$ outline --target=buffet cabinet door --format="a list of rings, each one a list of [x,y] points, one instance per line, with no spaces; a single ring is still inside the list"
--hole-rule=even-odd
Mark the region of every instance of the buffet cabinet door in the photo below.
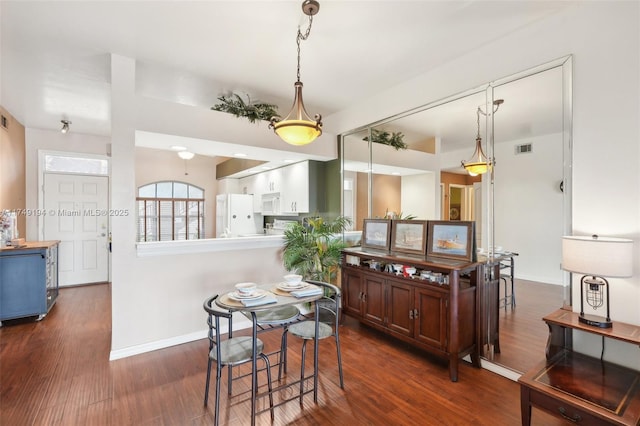
[[[343,267],[343,276],[342,280],[343,294],[343,312],[352,316],[361,317],[363,311],[362,307],[363,305],[363,289],[361,275],[359,272],[353,272],[348,269],[348,267]]]
[[[414,331],[414,326],[418,313],[414,306],[414,286],[410,285],[394,280],[388,280],[387,315],[387,327],[397,333],[411,337],[413,337]]]
[[[448,308],[448,297],[447,293],[436,289],[424,288],[416,288],[416,308],[418,312],[418,316],[416,320],[416,325],[415,338],[421,342],[442,350],[446,352],[448,344],[447,328]]]
[[[385,314],[386,301],[385,298],[385,280],[375,275],[363,274],[363,316],[364,320],[377,324],[384,325],[386,321]]]

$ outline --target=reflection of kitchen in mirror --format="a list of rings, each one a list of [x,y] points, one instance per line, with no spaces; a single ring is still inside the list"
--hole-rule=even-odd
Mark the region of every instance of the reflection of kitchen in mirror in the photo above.
[[[511,370],[525,371],[543,356],[548,332],[540,318],[562,305],[568,294],[563,286],[565,277],[560,269],[560,238],[567,229],[569,215],[564,193],[559,190],[559,182],[569,177],[569,161],[565,158],[571,128],[562,126],[570,122],[570,102],[564,101],[570,82],[570,59],[564,58],[553,63],[408,112],[399,114],[342,136],[342,156],[344,175],[344,200],[353,200],[350,208],[354,215],[354,229],[361,229],[362,219],[381,217],[389,214],[401,216],[411,215],[418,219],[465,220],[475,221],[477,246],[487,255],[490,247],[519,254],[505,259],[514,261],[513,268],[502,269],[503,278],[495,286],[487,313],[480,327],[497,324],[499,331],[499,354],[494,341],[481,341],[486,358]],[[488,173],[472,176],[461,166],[461,160],[469,160],[476,146],[479,136],[484,152],[495,163]],[[401,135],[407,149],[374,141],[381,134],[391,138]],[[514,303],[507,303],[506,297],[512,294],[509,274],[514,277]],[[498,112],[486,105],[494,106],[493,99],[503,99]]]

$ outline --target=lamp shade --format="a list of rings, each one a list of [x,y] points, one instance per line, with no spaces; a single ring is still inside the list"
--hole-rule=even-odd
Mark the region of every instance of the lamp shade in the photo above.
[[[605,237],[593,236],[562,236],[562,269],[571,272],[601,277],[631,277],[633,273],[633,241],[628,239]]]

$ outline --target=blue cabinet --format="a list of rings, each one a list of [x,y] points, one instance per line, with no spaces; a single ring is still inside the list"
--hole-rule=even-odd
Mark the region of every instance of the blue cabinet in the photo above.
[[[24,248],[6,248],[0,249],[0,321],[33,316],[38,316],[40,320],[46,315],[55,302],[58,295],[58,241],[46,242],[28,243]]]

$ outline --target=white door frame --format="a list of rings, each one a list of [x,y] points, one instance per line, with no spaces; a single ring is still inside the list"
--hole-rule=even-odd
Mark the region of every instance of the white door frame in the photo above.
[[[38,177],[37,182],[38,194],[37,198],[38,212],[44,212],[44,184],[45,164],[45,156],[49,155],[69,157],[106,160],[108,165],[108,170],[107,174],[68,173],[68,174],[94,176],[106,176],[108,180],[108,190],[111,195],[111,171],[110,156],[106,155],[66,151],[44,150],[38,150]],[[38,236],[39,240],[44,240],[44,215],[38,215]],[[111,254],[109,250],[108,257],[108,264],[107,268],[108,274],[108,281],[111,281],[112,272],[111,267]],[[110,215],[107,222],[107,229],[108,235],[110,235],[111,223]],[[110,195],[107,199],[108,210],[110,208]],[[65,173],[57,171],[53,173]]]

